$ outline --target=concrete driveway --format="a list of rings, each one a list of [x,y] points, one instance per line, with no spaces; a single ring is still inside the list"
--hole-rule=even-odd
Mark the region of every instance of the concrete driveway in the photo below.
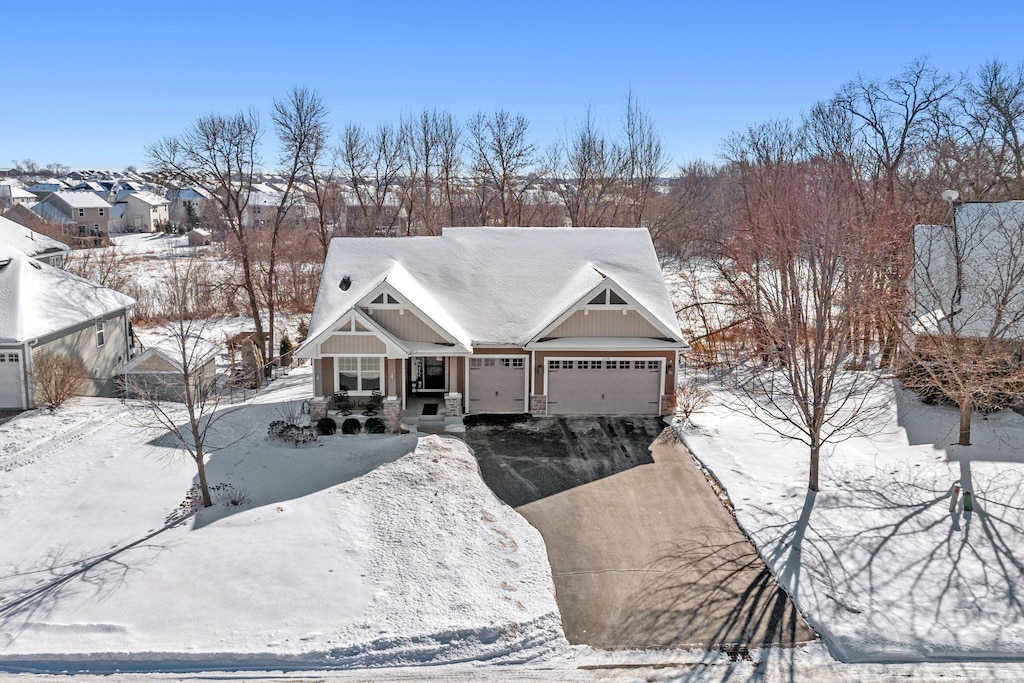
[[[698,647],[737,650],[765,645],[789,646],[817,638],[772,577],[674,433],[657,418],[592,418],[467,419],[466,439],[475,451],[485,480],[496,494],[515,508],[540,531],[545,540],[566,636],[570,642],[608,649]]]

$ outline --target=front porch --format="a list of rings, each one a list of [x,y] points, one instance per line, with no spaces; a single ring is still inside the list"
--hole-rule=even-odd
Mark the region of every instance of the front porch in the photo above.
[[[407,399],[405,408],[402,412],[402,423],[421,432],[440,434],[449,431],[464,431],[461,407],[459,403],[460,395],[455,401],[456,410],[451,410],[445,405],[453,399],[449,396],[446,401],[445,396],[410,395]]]

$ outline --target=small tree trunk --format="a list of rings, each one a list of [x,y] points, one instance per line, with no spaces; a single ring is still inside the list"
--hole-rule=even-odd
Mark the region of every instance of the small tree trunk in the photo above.
[[[965,401],[960,403],[959,407],[960,411],[959,440],[957,445],[967,446],[971,445],[970,436],[971,438],[971,427],[972,407],[970,403]]]
[[[212,499],[210,494],[205,470],[204,455],[201,448],[197,448],[195,455],[195,460],[197,467],[202,498],[204,507],[208,507],[212,506]]]
[[[810,455],[810,467],[808,488],[812,491],[819,492],[819,464],[820,446],[811,446]]]

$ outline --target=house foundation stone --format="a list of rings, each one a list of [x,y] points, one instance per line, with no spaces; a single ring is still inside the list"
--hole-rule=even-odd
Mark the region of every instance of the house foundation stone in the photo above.
[[[530,413],[535,416],[540,416],[547,415],[547,395],[531,395],[530,400]]]
[[[676,407],[676,397],[673,395],[661,395],[661,410],[660,414],[663,416],[674,416]]]
[[[382,402],[382,411],[385,423],[389,426],[400,424],[402,413],[401,400],[394,396],[388,396]]]
[[[318,398],[314,398],[308,402],[309,410],[309,416],[311,423],[315,424],[320,419],[327,416],[328,412],[328,400],[325,396]]]
[[[445,406],[445,412],[447,417],[457,417],[462,415],[462,394],[454,392],[452,393],[444,394]]]

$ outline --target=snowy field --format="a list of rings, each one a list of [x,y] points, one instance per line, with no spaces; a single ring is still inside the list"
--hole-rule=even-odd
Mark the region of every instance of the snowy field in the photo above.
[[[193,482],[194,466],[139,437],[129,424],[133,409],[111,400],[87,399],[63,411],[32,411],[0,427],[0,591],[0,667],[51,668],[54,662],[100,670],[122,667],[268,667],[365,666],[475,660],[523,662],[565,647],[541,535],[491,493],[479,477],[475,461],[463,443],[434,437],[399,436],[323,437],[321,447],[297,450],[268,443],[264,431],[282,403],[308,394],[308,368],[274,383],[272,389],[231,417],[230,439],[242,439],[209,458],[210,483],[227,483],[248,493],[251,502],[235,507],[218,504],[178,523],[172,517]]]
[[[846,662],[981,661],[1024,660],[1024,417],[1008,410],[986,418],[976,416],[972,447],[955,446],[958,415],[954,408],[927,406],[889,382],[877,390],[888,407],[869,434],[838,444],[822,463],[821,490],[815,497],[806,488],[808,457],[806,446],[780,440],[755,420],[727,409],[720,400],[694,418],[692,427],[678,429],[687,445],[724,485],[735,507],[737,520],[754,541],[767,564],[838,660]],[[964,512],[962,502],[950,512],[951,490],[956,483],[974,492],[974,512]]]

